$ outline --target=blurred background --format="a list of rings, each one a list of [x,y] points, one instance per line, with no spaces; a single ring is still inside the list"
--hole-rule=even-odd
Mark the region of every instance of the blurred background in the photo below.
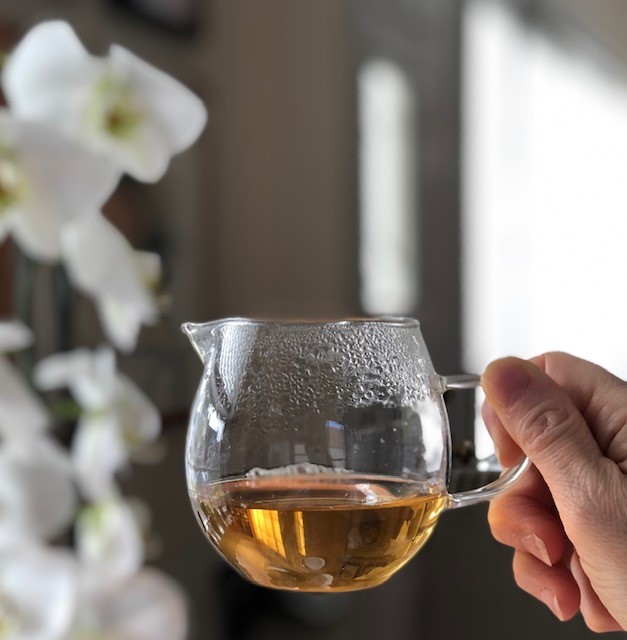
[[[481,371],[493,357],[510,354],[525,356],[560,348],[595,361],[627,378],[627,298],[625,294],[627,225],[627,5],[621,0],[161,0],[1,0],[0,48],[8,50],[30,26],[46,18],[68,19],[90,51],[103,54],[111,42],[120,43],[192,88],[207,103],[211,121],[197,146],[177,159],[162,182],[148,186],[126,180],[106,207],[107,214],[136,247],[162,254],[171,307],[158,326],[144,329],[138,350],[120,364],[162,409],[168,453],[160,466],[135,468],[124,486],[150,503],[164,550],[157,563],[182,583],[189,595],[193,640],[296,638],[500,639],[593,637],[580,619],[561,625],[544,607],[517,589],[511,575],[511,552],[490,540],[483,507],[446,513],[425,550],[384,587],[347,596],[286,595],[254,588],[229,571],[207,544],[193,518],[184,484],[183,453],[187,414],[202,368],[178,328],[180,323],[236,315],[272,317],[331,317],[370,314],[400,314],[418,317],[438,372]],[[492,452],[466,398],[453,413],[454,442],[474,441],[480,457]],[[78,301],[66,344],[97,344],[100,338],[92,309]],[[10,314],[14,292],[0,282],[0,313]],[[0,265],[9,270],[12,254],[0,246]],[[45,300],[40,300],[40,326],[46,325]]]

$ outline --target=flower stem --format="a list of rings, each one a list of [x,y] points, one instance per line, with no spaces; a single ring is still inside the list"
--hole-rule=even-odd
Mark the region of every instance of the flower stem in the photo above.
[[[72,342],[73,326],[73,290],[68,278],[67,273],[61,264],[57,264],[52,267],[54,280],[53,284],[55,297],[54,300],[56,308],[56,350],[64,352],[70,350],[73,346]]]
[[[37,268],[37,263],[26,255],[14,244],[16,255],[14,263],[16,270],[14,294],[14,312],[17,318],[32,329],[34,320],[33,307],[33,300],[35,288],[35,280]],[[35,354],[34,345],[16,354],[16,361],[23,374],[29,378],[34,365]]]

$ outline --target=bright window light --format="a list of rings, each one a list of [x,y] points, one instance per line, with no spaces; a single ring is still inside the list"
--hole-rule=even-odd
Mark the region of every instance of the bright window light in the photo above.
[[[383,60],[371,60],[362,67],[358,76],[359,134],[360,257],[361,301],[365,312],[372,314],[401,314],[411,312],[418,305],[419,291],[417,212],[416,109],[416,101],[411,85],[402,69],[394,63]]]
[[[466,5],[464,28],[464,113],[463,300],[464,363],[468,370],[481,371],[491,359],[509,354],[527,357],[549,350],[564,350],[596,362],[627,379],[627,291],[627,178],[627,74],[582,45],[579,50],[556,43],[540,31],[524,25],[503,3],[473,0]]]

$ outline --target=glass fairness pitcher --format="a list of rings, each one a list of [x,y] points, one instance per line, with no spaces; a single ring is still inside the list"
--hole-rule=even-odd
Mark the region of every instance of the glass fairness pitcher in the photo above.
[[[449,493],[451,437],[443,395],[447,390],[477,387],[479,376],[440,376],[435,373],[417,320],[400,318],[361,319],[332,322],[275,322],[233,318],[204,324],[187,323],[182,327],[204,363],[204,373],[191,411],[186,454],[187,483],[193,508],[203,531],[224,558],[252,582],[268,587],[306,591],[344,591],[378,586],[400,568],[426,543],[441,511],[490,499],[516,480],[530,464],[527,459],[485,487],[459,493]]]

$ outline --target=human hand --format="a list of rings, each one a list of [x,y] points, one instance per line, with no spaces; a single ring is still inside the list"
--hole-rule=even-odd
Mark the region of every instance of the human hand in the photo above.
[[[515,548],[513,565],[515,580],[522,589],[544,602],[560,620],[570,619],[580,610],[589,628],[598,632],[627,629],[627,384],[596,365],[563,353],[549,353],[528,361],[512,358],[498,360],[489,365],[481,379],[486,395],[483,417],[495,443],[500,461],[506,468],[516,464],[524,452],[534,464],[510,490],[492,501],[489,513],[490,528],[496,540]]]

